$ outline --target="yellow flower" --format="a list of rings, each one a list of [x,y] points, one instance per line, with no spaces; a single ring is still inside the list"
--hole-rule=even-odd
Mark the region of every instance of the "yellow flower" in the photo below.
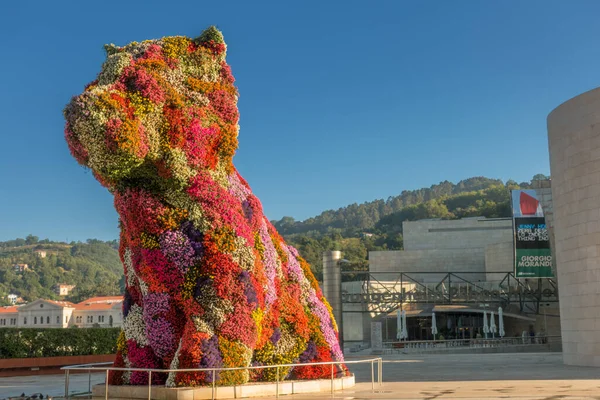
[[[163,39],[163,53],[166,57],[171,58],[178,58],[185,54],[186,54],[190,42],[188,38],[180,36],[173,37],[168,37]]]

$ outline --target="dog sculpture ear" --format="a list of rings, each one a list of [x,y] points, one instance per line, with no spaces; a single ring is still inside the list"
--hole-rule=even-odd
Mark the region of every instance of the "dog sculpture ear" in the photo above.
[[[214,26],[210,26],[209,28],[205,29],[199,37],[194,40],[197,44],[205,43],[209,43],[212,41],[217,44],[225,44],[224,38],[221,32]]]

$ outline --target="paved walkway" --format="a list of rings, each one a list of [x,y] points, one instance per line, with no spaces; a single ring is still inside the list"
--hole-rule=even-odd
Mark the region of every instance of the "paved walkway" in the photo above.
[[[558,353],[530,353],[526,354],[467,354],[445,355],[389,355],[384,357],[384,385],[371,390],[371,365],[353,365],[352,369],[358,383],[355,388],[341,392],[336,392],[333,397],[328,393],[305,395],[282,396],[281,399],[297,400],[329,398],[354,400],[371,399],[502,399],[510,398],[515,399],[549,400],[600,399],[600,368],[566,366],[562,364],[562,355]],[[0,399],[10,396],[39,392],[43,394],[60,395],[64,393],[64,376],[37,376],[10,378],[0,378]],[[77,391],[86,391],[88,386],[88,374],[71,376],[71,389]],[[104,378],[103,374],[94,374],[91,383],[103,382]]]

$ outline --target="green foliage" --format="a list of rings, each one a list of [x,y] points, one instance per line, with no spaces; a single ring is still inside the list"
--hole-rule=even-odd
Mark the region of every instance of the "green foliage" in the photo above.
[[[399,196],[391,197],[386,200],[377,200],[359,205],[355,204],[335,210],[328,210],[315,217],[302,221],[296,221],[291,217],[285,217],[272,223],[289,243],[297,247],[300,253],[311,265],[317,279],[322,280],[322,255],[324,251],[341,250],[345,259],[351,262],[347,268],[359,269],[365,265],[369,250],[403,250],[402,222],[436,218],[443,219],[455,219],[478,216],[490,218],[511,217],[510,190],[530,188],[530,183],[524,182],[520,184],[511,180],[504,183],[499,180],[482,177],[473,177],[455,184],[445,181],[431,187],[410,191],[403,191]],[[548,178],[541,174],[536,174],[533,179],[541,179]]]
[[[117,295],[122,292],[120,284],[123,274],[123,269],[118,252],[118,245],[117,241],[105,242],[89,238],[84,244],[80,242],[69,244],[50,241],[46,239],[40,241],[36,236],[30,235],[25,239],[18,239],[0,243],[0,296],[3,300],[2,305],[6,304],[6,295],[13,293],[19,295],[27,301],[32,301],[38,298],[59,299],[53,290],[56,284],[62,283],[76,285],[76,289],[66,300],[77,302],[87,297],[106,295]],[[19,263],[27,264],[30,269],[23,272],[15,272],[14,265]],[[45,250],[48,255],[44,258],[37,257],[33,250]]]
[[[44,357],[111,354],[115,354],[117,339],[120,332],[120,328],[53,329],[49,328],[38,329],[32,328],[0,328],[0,358],[4,359],[11,358],[25,358]]]

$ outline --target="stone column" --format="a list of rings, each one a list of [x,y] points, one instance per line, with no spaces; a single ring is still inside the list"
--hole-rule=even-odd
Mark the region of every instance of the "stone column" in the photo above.
[[[566,365],[600,366],[600,89],[594,89],[571,99],[556,108],[547,116],[554,213],[554,227],[563,349],[563,358]]]
[[[339,329],[340,346],[343,351],[343,325],[341,291],[341,279],[340,260],[342,259],[340,251],[328,251],[323,253],[323,294],[328,301],[332,308],[333,314]]]

